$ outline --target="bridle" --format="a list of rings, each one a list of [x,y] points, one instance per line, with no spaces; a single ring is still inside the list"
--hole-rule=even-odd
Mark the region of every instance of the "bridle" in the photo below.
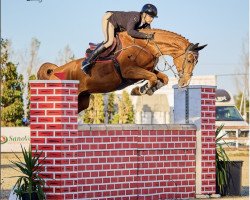
[[[185,56],[184,61],[183,61],[181,70],[177,71],[179,72],[177,74],[173,69],[173,68],[175,65],[176,64],[170,65],[163,55],[159,47],[155,42],[156,41],[152,40],[157,49],[159,54],[161,55],[164,60],[164,64],[165,66],[163,70],[160,70],[157,66],[157,70],[161,71],[162,72],[166,71],[171,70],[176,78],[178,77],[181,78],[184,76],[184,70],[186,66],[187,60],[187,58],[188,54],[192,54],[194,59],[194,67],[197,64],[198,60],[197,61],[197,56],[198,54],[196,52],[192,51],[192,47],[195,45],[191,43],[186,49],[185,52],[173,58],[173,60],[174,60],[181,56],[185,54]],[[187,74],[187,75],[191,76],[189,77],[193,76],[193,74],[192,72]],[[167,64],[168,68],[166,70],[166,66]],[[176,68],[177,70],[177,67]]]

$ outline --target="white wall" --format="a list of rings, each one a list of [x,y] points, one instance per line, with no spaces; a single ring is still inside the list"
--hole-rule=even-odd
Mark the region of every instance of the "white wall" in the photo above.
[[[21,145],[27,149],[29,147],[30,141],[30,128],[28,127],[1,127],[1,152],[21,152]]]

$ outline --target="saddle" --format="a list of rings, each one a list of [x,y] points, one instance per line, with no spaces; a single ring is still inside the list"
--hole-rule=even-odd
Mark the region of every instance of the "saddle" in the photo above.
[[[119,49],[121,49],[121,43],[119,38],[118,35],[114,38],[113,44],[98,56],[97,61],[103,61],[112,60],[120,54],[114,55],[114,52]],[[98,43],[98,44],[90,42],[89,44],[89,48],[86,50],[85,57],[88,58],[98,45],[102,44],[100,43]]]
[[[123,78],[121,71],[120,66],[117,60],[116,59],[120,53],[122,51],[120,51],[116,54],[113,53],[115,52],[122,49],[122,44],[120,40],[118,35],[117,34],[112,45],[99,55],[98,57],[95,61],[99,62],[103,62],[110,61],[114,63],[114,65],[115,69],[120,76],[122,80],[122,82],[119,88],[124,88],[129,85],[129,80]],[[85,56],[87,59],[99,44],[100,45],[100,43],[98,44],[93,43],[89,43],[89,47],[86,51]]]

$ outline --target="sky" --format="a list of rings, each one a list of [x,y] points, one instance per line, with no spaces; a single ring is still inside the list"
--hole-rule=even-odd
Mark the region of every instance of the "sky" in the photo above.
[[[150,1],[140,0],[39,0],[1,0],[1,37],[10,40],[14,52],[21,52],[28,49],[32,38],[37,38],[41,43],[38,56],[41,63],[46,62],[50,62],[55,63],[58,53],[68,45],[73,52],[76,58],[83,57],[89,42],[101,42],[104,38],[101,26],[101,21],[103,14],[107,11],[140,11],[143,5],[147,3],[153,3],[158,9],[158,17],[153,22],[151,27],[163,29],[175,32],[183,36],[193,43],[207,44],[209,45],[200,52],[199,61],[194,70],[194,75],[217,75],[218,88],[223,88],[228,90],[235,95],[238,92],[235,86],[234,76],[221,76],[221,75],[238,73],[243,66],[242,55],[243,44],[248,46],[249,26],[249,0],[179,0],[152,0]],[[166,73],[171,77],[174,75],[170,72]]]

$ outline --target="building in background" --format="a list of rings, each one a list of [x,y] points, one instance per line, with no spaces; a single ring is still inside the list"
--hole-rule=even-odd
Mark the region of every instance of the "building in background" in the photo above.
[[[169,105],[168,98],[167,94],[156,94],[151,96],[145,95],[138,97],[136,102],[135,109],[135,123],[138,124],[167,124],[171,122],[171,108]]]

